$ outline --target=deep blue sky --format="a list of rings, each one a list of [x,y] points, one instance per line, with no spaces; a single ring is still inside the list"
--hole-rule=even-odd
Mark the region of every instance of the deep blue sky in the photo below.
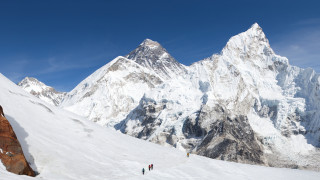
[[[0,0],[0,72],[16,83],[26,76],[34,77],[60,91],[69,91],[76,86],[79,82],[99,68],[119,55],[125,55],[138,46],[144,39],[149,38],[160,43],[180,62],[187,65],[220,52],[230,37],[246,30],[255,22],[262,27],[273,49],[280,55],[288,57],[291,64],[303,67],[312,67],[320,73],[320,2],[316,0],[312,1],[284,0],[268,1],[251,0],[253,1],[237,0],[206,1],[194,0],[190,1],[170,0],[155,1],[151,0],[103,1],[94,0],[80,1],[63,0],[47,1],[23,0],[19,1],[13,0]]]

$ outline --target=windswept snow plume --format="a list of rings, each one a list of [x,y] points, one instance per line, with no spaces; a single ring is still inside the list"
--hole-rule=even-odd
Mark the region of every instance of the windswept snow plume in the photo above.
[[[0,101],[5,110],[6,116],[10,122],[21,144],[27,160],[32,165],[30,166],[40,174],[34,178],[12,174],[6,171],[4,166],[0,162],[0,180],[7,180],[41,179],[52,180],[60,179],[69,180],[134,179],[210,179],[214,178],[223,179],[235,179],[239,180],[252,179],[270,179],[274,180],[286,179],[299,180],[301,179],[316,180],[320,178],[320,174],[316,172],[288,169],[281,169],[248,165],[234,163],[215,160],[191,154],[188,159],[185,153],[172,148],[167,148],[122,134],[113,130],[104,128],[79,116],[63,110],[44,102],[29,94],[0,74]],[[148,164],[154,164],[154,170],[148,171],[144,176],[141,172],[142,168],[147,168]]]

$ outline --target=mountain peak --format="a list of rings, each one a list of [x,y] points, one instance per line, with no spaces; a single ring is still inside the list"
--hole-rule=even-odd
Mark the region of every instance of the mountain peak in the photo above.
[[[32,84],[36,84],[41,86],[45,86],[45,84],[41,82],[37,79],[32,77],[25,77],[25,78],[17,84],[20,86],[28,85]]]
[[[253,53],[260,54],[272,54],[274,53],[270,46],[269,42],[264,33],[262,29],[258,24],[259,23],[255,23],[246,31],[241,33],[230,38],[227,44],[223,50],[222,51],[223,54],[229,53],[233,53],[237,52],[241,54],[242,53],[255,52]]]
[[[25,77],[23,80],[18,83],[18,87],[19,86],[26,91],[44,101],[53,105],[57,106],[63,98],[64,97],[66,93],[57,91],[53,88],[49,86],[46,85],[37,79],[32,77]]]
[[[33,81],[37,82],[38,80],[36,78],[30,77],[26,77],[21,81]]]
[[[163,78],[168,79],[166,78],[171,78],[173,74],[182,74],[180,73],[186,69],[170,55],[165,48],[164,48],[156,41],[154,41],[150,39],[145,39],[136,49],[132,51],[127,55],[125,57],[136,62],[137,63],[149,69],[151,69],[162,76]]]
[[[141,65],[145,66],[146,67],[142,62],[147,61],[152,64],[152,63],[157,61],[161,59],[165,56],[168,57],[172,58],[164,48],[157,42],[150,39],[145,39],[136,49],[132,51],[127,55],[125,57],[134,61]]]
[[[157,48],[162,46],[156,41],[153,41],[153,40],[146,38],[148,39],[146,39],[139,45],[142,46],[146,47],[146,46],[150,48]]]
[[[255,30],[262,30],[262,29],[259,25],[258,23],[254,23],[251,27],[250,29]]]
[[[269,43],[262,29],[258,24],[259,23],[254,23],[248,30],[243,33],[247,34],[250,38],[255,38],[255,37],[259,39],[260,41],[263,40],[265,42]]]

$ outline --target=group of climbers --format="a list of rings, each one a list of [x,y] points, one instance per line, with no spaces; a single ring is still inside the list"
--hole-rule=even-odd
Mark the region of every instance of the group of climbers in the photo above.
[[[149,171],[152,170],[153,170],[153,164],[149,164],[151,165],[148,165]],[[142,174],[144,175],[145,171],[144,167],[142,170]],[[187,153],[187,157],[189,157],[189,153]]]
[[[149,172],[151,168],[152,171],[153,169],[153,164],[152,164],[148,166],[149,168]]]
[[[153,164],[149,164],[151,165],[148,165],[149,171],[152,170],[153,170]],[[142,174],[144,175],[145,171],[144,167],[142,170]]]

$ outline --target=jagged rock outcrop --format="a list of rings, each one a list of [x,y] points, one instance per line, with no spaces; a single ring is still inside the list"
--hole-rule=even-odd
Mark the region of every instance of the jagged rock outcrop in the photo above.
[[[203,139],[199,145],[195,144],[196,147],[193,151],[197,154],[216,159],[253,164],[265,164],[263,154],[263,149],[255,134],[250,125],[247,117],[242,115],[232,117],[231,113],[227,109],[218,105],[212,108],[210,107],[205,107],[201,109],[197,118],[194,122],[190,122],[191,119],[187,119],[184,124],[183,131],[186,137],[202,137]],[[209,125],[205,120],[210,112],[212,120]],[[192,124],[195,122],[197,124]]]
[[[26,159],[23,153],[22,148],[20,144],[12,127],[9,122],[3,114],[1,115],[0,116],[0,159],[1,161],[8,171],[17,174],[22,175],[35,176],[35,173],[31,168],[26,160]]]

